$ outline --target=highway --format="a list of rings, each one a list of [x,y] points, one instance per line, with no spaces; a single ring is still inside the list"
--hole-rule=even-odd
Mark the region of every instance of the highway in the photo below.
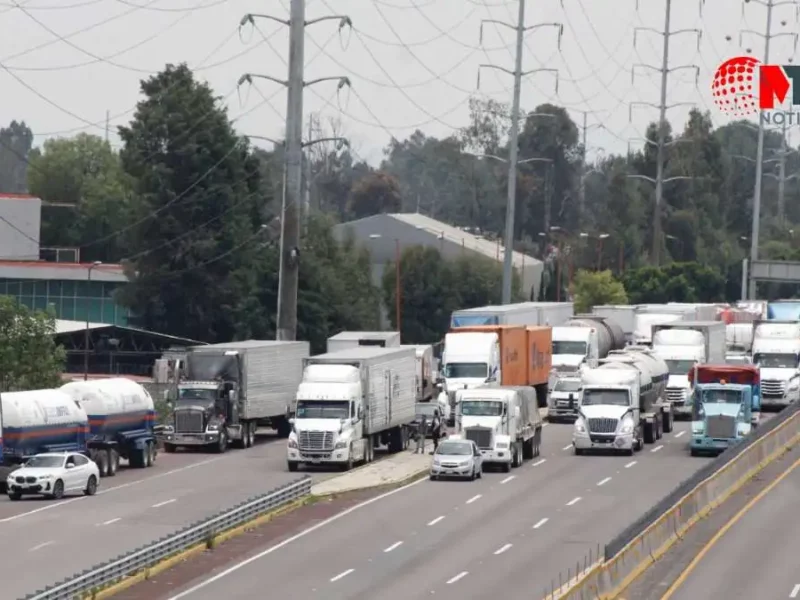
[[[601,545],[709,460],[689,458],[686,440],[689,423],[676,423],[676,431],[633,457],[615,456],[574,456],[569,445],[571,426],[551,425],[544,429],[542,456],[509,473],[485,473],[482,480],[471,482],[431,482],[426,479],[357,507],[253,555],[249,559],[187,586],[169,600],[243,599],[261,596],[267,581],[271,595],[289,598],[307,598],[320,594],[330,598],[403,600],[433,594],[438,598],[492,598],[500,589],[509,595],[528,598],[544,592],[552,577],[575,567],[576,562]]]
[[[298,478],[302,473],[288,473],[285,464],[285,441],[269,436],[267,441],[247,450],[233,449],[223,455],[196,453],[159,454],[156,465],[148,469],[122,469],[115,477],[102,479],[99,493],[93,497],[75,496],[59,501],[33,499],[13,502],[4,497],[0,501],[0,535],[5,540],[14,540],[14,551],[6,551],[0,565],[0,578],[3,582],[3,597],[17,598],[174,532],[181,527],[242,501],[248,497],[269,491],[281,484]],[[337,472],[311,472],[312,477],[319,479],[336,476]]]
[[[693,600],[704,597],[723,598],[757,598],[765,600],[792,598],[800,598],[800,571],[798,565],[800,554],[800,522],[797,517],[797,499],[800,495],[800,468],[793,470],[770,490],[726,530],[721,530],[719,537],[711,541],[704,553],[697,556],[695,565],[689,568],[664,597],[673,600]]]

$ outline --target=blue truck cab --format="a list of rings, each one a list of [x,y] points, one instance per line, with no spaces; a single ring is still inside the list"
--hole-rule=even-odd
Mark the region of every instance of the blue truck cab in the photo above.
[[[758,368],[748,365],[699,365],[692,372],[690,378],[693,382],[692,399],[692,431],[690,445],[691,456],[720,453],[743,440],[757,424],[760,407],[760,385]]]

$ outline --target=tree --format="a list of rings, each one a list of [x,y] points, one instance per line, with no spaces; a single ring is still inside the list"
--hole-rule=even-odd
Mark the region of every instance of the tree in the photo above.
[[[119,155],[113,151],[108,142],[97,136],[82,133],[72,138],[58,138],[45,141],[41,154],[31,160],[28,172],[28,190],[46,203],[72,206],[49,207],[42,215],[42,245],[47,246],[77,246],[82,249],[81,258],[84,262],[100,261],[117,262],[124,256],[120,241],[113,233],[124,228],[130,219],[131,181],[122,168]]]
[[[218,107],[209,85],[196,81],[187,65],[176,66],[168,65],[165,70],[140,83],[144,99],[139,102],[132,124],[118,129],[124,145],[120,155],[123,169],[133,180],[135,199],[125,242],[131,254],[127,269],[131,280],[122,290],[121,300],[132,309],[140,327],[210,342],[229,341],[236,334],[235,315],[237,306],[248,292],[240,286],[249,279],[242,271],[256,261],[265,213],[265,199],[269,199],[271,191],[245,141],[237,136],[225,110]]]
[[[400,211],[402,202],[399,184],[396,178],[382,171],[378,171],[367,176],[356,182],[351,191],[348,210],[352,218],[359,219],[381,213],[394,213]]]
[[[574,304],[576,313],[588,313],[595,305],[614,304],[627,304],[628,298],[623,284],[615,279],[610,270],[598,271],[579,270],[575,276],[574,285]]]
[[[60,383],[66,356],[64,348],[55,344],[54,335],[56,331],[54,314],[38,311],[32,311],[9,296],[0,296],[0,392],[43,389],[57,387]]]
[[[719,270],[693,262],[688,263],[674,263],[660,267],[649,266],[627,270],[621,280],[632,304],[647,303],[684,302],[716,302],[724,300],[725,288],[725,281]]]
[[[7,128],[0,128],[0,192],[11,193],[25,193],[27,189],[26,173],[29,159],[36,156],[37,151],[32,149],[33,139],[33,133],[24,121],[19,122],[14,119]]]

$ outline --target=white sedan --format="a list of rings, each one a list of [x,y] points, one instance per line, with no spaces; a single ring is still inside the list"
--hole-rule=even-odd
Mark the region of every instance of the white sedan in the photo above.
[[[80,492],[89,496],[96,494],[100,475],[98,467],[94,461],[79,453],[63,452],[65,453],[49,453],[36,455],[27,460],[22,466],[7,476],[7,493],[10,500],[18,500],[24,495],[33,495],[61,499],[66,493]]]

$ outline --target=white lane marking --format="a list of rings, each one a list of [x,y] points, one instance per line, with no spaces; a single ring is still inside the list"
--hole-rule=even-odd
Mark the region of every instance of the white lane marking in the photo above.
[[[673,436],[676,438],[678,438],[682,436],[687,432],[685,431],[680,431]]]
[[[448,580],[445,584],[451,584],[455,583],[467,575],[468,575],[468,571],[462,571],[462,572]]]
[[[505,484],[511,481],[517,477],[514,475],[512,475],[507,477],[500,482],[500,484]]]
[[[494,552],[494,555],[499,555],[505,552],[513,546],[513,544],[509,543],[508,543],[503,546]]]
[[[602,486],[608,482],[613,478],[609,477],[606,477],[598,482],[597,485],[598,486]]]
[[[54,544],[56,542],[52,541],[47,541],[33,547],[29,549],[29,552],[34,552],[43,548]]]
[[[105,526],[110,525],[117,522],[121,520],[121,518],[114,518],[97,525],[101,525]]]
[[[384,553],[388,553],[392,551],[398,547],[403,544],[403,541],[398,541],[393,544],[385,549],[384,548]]]
[[[566,502],[566,506],[572,506],[578,502],[583,498],[579,497],[575,497],[567,503]]]
[[[470,504],[476,501],[482,497],[482,495],[480,494],[478,494],[466,501],[466,504]]]
[[[330,579],[330,582],[335,582],[343,578],[352,573],[355,569],[351,568],[351,569],[346,570],[335,576]]]
[[[663,445],[659,445],[652,449],[651,450],[652,454],[653,453],[660,451],[664,447]]]
[[[800,593],[800,584],[795,584],[789,596],[789,598],[797,598]]]
[[[436,524],[445,519],[445,516],[440,516],[430,521],[427,525],[430,526],[436,525]]]
[[[152,505],[152,508],[159,508],[175,502],[178,500],[176,499],[172,499],[165,501]]]
[[[532,529],[537,529],[544,525],[550,519],[546,518],[541,518],[537,523],[533,525]]]
[[[532,464],[531,466],[538,466],[546,462],[546,459],[541,459],[533,463]]]
[[[117,490],[131,487],[169,476],[218,461],[226,457],[217,457],[181,467],[138,480],[97,491],[98,496],[112,492]],[[38,513],[60,507],[79,501],[88,499],[88,496],[81,496],[51,504],[22,513],[1,519],[0,523],[4,523],[14,521]]]
[[[169,600],[179,600],[197,592],[202,589],[269,555],[310,534],[360,509],[427,481],[427,479],[419,479],[419,480],[392,490],[351,507],[320,522],[248,558],[237,563],[215,575],[167,599]]]
[[[570,450],[573,446],[574,445],[570,444],[566,446],[561,449],[565,451],[567,450]]]
[[[629,468],[633,467],[636,463],[637,465],[637,461],[634,460],[625,465],[626,470],[628,468]]]

